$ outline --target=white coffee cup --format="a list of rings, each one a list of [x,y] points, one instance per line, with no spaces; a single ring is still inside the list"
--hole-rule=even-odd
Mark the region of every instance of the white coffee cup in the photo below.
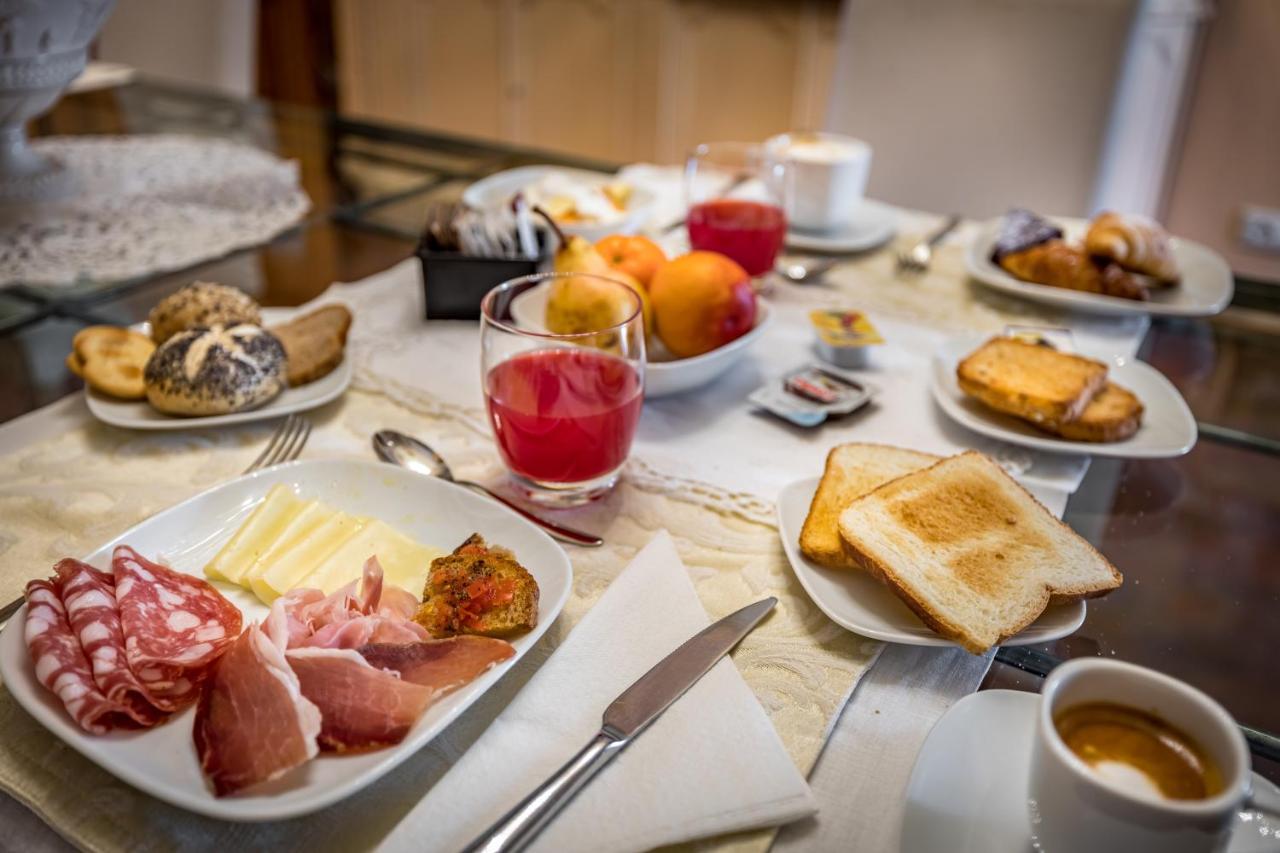
[[[786,211],[790,224],[801,229],[815,231],[837,231],[849,225],[865,192],[872,159],[872,147],[862,140],[833,133],[781,133],[766,140],[765,149],[772,157],[783,160],[788,164],[789,190],[786,195]]]
[[[1098,853],[1158,850],[1167,853],[1199,853],[1224,849],[1237,811],[1244,807],[1280,815],[1280,800],[1269,793],[1253,792],[1247,744],[1235,721],[1219,704],[1200,691],[1166,675],[1131,664],[1099,658],[1075,659],[1056,668],[1044,682],[1033,744],[1028,798],[1034,847],[1043,853],[1083,850]],[[1071,707],[1094,702],[1107,702],[1154,714],[1191,737],[1221,771],[1224,788],[1212,797],[1196,800],[1174,800],[1122,786],[1104,778],[1071,751],[1059,734],[1053,718]]]

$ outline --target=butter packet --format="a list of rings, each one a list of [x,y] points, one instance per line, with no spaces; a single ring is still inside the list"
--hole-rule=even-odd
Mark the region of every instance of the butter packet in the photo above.
[[[810,312],[809,316],[817,337],[815,348],[821,358],[838,366],[851,368],[863,366],[867,359],[867,347],[884,343],[882,337],[864,313],[852,310],[817,309]]]

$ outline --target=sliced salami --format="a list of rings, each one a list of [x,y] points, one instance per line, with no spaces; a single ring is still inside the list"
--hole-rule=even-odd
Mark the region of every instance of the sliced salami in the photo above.
[[[61,700],[69,715],[85,730],[94,734],[103,734],[117,727],[136,725],[121,705],[109,700],[97,687],[90,664],[68,620],[66,611],[55,586],[50,580],[31,580],[26,587],[27,612],[24,628],[24,637],[37,680]]]
[[[242,619],[239,610],[206,581],[149,561],[127,546],[118,546],[113,553],[112,568],[127,662],[156,704],[167,710],[175,710],[195,701],[206,666],[217,658],[241,633]]]
[[[143,687],[126,662],[125,647],[115,595],[113,577],[85,563],[69,558],[55,564],[58,590],[71,630],[78,639],[82,650],[90,665],[94,681],[99,690],[109,701],[117,704],[138,724],[145,727],[160,723],[167,715],[152,703]]]

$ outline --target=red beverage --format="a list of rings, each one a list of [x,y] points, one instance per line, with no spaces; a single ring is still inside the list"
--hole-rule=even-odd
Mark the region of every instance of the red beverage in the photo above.
[[[751,201],[728,199],[719,199],[692,205],[686,218],[691,248],[718,252],[738,262],[751,276],[759,276],[773,269],[777,255],[784,243],[786,231],[786,218],[782,209],[774,205]]]
[[[642,405],[642,385],[635,367],[618,357],[593,350],[567,347],[528,351],[503,361],[490,370],[486,380],[488,411],[499,449],[510,470],[531,480],[558,483],[584,482],[609,474],[621,466],[627,457]]]

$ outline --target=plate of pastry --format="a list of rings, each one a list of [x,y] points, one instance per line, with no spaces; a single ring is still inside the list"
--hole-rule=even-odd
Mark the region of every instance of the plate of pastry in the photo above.
[[[1190,240],[1171,236],[1157,223],[1145,217],[1105,212],[1090,220],[1046,218],[1022,209],[1016,209],[983,227],[967,249],[966,271],[980,282],[1013,295],[1074,310],[1105,314],[1144,314],[1164,316],[1209,316],[1219,313],[1230,303],[1234,290],[1232,272],[1224,259],[1210,248]]]
[[[1142,361],[1120,357],[1097,358],[1069,352],[1047,340],[1014,335],[990,338],[968,337],[951,340],[934,354],[930,386],[937,404],[952,419],[975,432],[1013,444],[1043,451],[1127,458],[1169,458],[1183,455],[1194,447],[1198,432],[1195,418],[1179,392],[1162,373]]]
[[[593,242],[611,234],[630,234],[642,227],[652,210],[655,200],[652,193],[609,174],[580,169],[542,165],[531,165],[506,170],[486,177],[468,186],[462,197],[463,203],[472,209],[483,210],[504,207],[518,194],[523,194],[530,204],[540,206],[566,234],[582,236]]]
[[[949,458],[889,445],[850,442],[830,449],[822,476],[802,479],[784,487],[777,500],[779,534],[792,569],[814,604],[841,627],[870,638],[909,645],[958,646],[978,655],[997,645],[1035,644],[1068,636],[1080,627],[1087,613],[1084,599],[1104,595],[1121,585],[1122,576],[1100,553],[1056,518],[993,460],[973,450]]]
[[[85,380],[86,401],[91,413],[101,421],[127,429],[171,430],[233,424],[276,417],[321,406],[341,395],[351,383],[353,370],[344,350],[353,315],[341,302],[300,309],[260,308],[252,298],[236,288],[210,282],[196,282],[163,299],[151,310],[147,322],[130,327],[90,326],[77,333],[66,362],[69,369]]]

